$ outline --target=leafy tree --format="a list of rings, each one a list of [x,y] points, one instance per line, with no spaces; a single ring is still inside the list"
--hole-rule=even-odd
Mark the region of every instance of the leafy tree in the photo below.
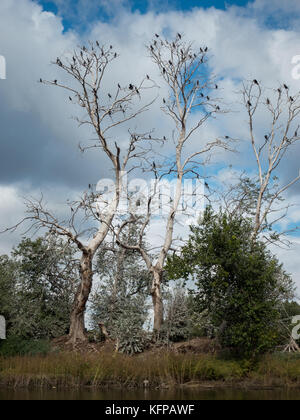
[[[193,278],[196,286],[195,297],[199,312],[207,311],[213,324],[217,329],[220,341],[223,347],[229,348],[238,355],[250,357],[267,351],[275,345],[278,338],[278,320],[280,316],[280,303],[290,298],[293,291],[292,283],[290,277],[286,274],[276,258],[270,254],[263,243],[259,241],[251,241],[251,222],[240,217],[223,214],[214,214],[211,208],[207,208],[200,225],[192,228],[188,243],[183,247],[181,256],[175,256],[168,260],[167,268],[170,278]]]
[[[132,250],[126,249],[116,244],[114,239],[109,247],[106,243],[100,250],[97,256],[97,260],[95,270],[101,279],[97,289],[94,293],[91,300],[92,325],[94,329],[98,329],[100,324],[105,328],[111,339],[116,340],[118,349],[127,353],[134,353],[142,351],[145,344],[145,332],[143,328],[148,316],[148,308],[147,301],[149,294],[150,277],[143,261],[139,254]],[[122,235],[126,235],[126,240],[130,243],[135,240],[136,230],[132,224]]]
[[[8,296],[4,301],[8,323],[8,331],[10,335],[21,337],[25,339],[37,339],[57,337],[68,333],[70,314],[74,297],[74,293],[78,280],[76,276],[77,262],[75,258],[73,249],[65,242],[52,236],[35,239],[37,240],[24,239],[12,253],[11,259],[2,256],[0,270],[0,289],[5,289],[4,297]]]

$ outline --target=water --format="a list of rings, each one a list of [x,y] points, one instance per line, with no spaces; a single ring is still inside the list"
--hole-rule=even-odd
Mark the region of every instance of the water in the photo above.
[[[300,400],[300,389],[255,390],[235,389],[213,389],[215,390],[192,389],[162,390],[164,391],[146,390],[90,390],[86,389],[76,390],[14,390],[0,389],[0,400]]]

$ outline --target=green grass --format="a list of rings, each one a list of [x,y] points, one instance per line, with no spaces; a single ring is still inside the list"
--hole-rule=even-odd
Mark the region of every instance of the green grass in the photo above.
[[[63,353],[32,356],[0,357],[0,385],[11,387],[60,387],[64,388],[89,386],[90,387],[108,387],[112,386],[131,387],[141,387],[145,379],[149,379],[151,388],[165,384],[176,386],[190,382],[203,382],[222,383],[232,385],[240,383],[263,385],[300,386],[300,357],[287,357],[267,356],[254,366],[244,361],[237,361],[223,360],[211,355],[173,354],[168,352],[157,354],[146,353],[142,355],[133,357],[117,354],[89,354]]]

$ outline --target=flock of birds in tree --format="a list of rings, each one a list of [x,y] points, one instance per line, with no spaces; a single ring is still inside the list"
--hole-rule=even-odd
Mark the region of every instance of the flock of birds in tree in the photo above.
[[[160,39],[160,35],[155,32],[155,38],[156,38],[150,46],[150,49],[153,53],[158,44],[158,39]],[[86,62],[84,59],[84,55],[83,53],[88,51],[84,45],[80,51],[80,55],[84,65],[90,64],[90,61]],[[128,87],[129,91],[135,92],[140,95],[139,89],[134,85],[131,82]],[[204,55],[204,54],[208,52],[208,47],[200,48],[200,53]],[[73,55],[73,65],[71,65],[71,70],[74,71],[75,67],[74,67],[77,62],[76,58]],[[100,47],[99,41],[96,41],[96,46],[102,50],[102,56],[106,55],[105,54],[103,48]],[[57,57],[56,63],[59,67],[63,67],[62,61]],[[204,95],[202,91],[200,94],[201,98],[206,98],[209,102],[211,97]],[[254,79],[253,82],[257,87],[261,86],[257,79]],[[289,87],[285,84],[283,84],[283,88],[284,88],[286,92],[289,92]],[[249,109],[253,106],[249,98],[247,105]],[[168,59],[168,63],[172,69],[174,66],[173,62]],[[179,33],[177,33],[177,40],[181,40],[183,36]],[[188,58],[192,59],[197,57],[196,53],[195,55],[189,54]],[[267,98],[266,101],[267,106],[271,106],[271,102],[269,98]],[[278,88],[277,91],[280,96],[282,95],[282,88]],[[178,47],[175,42],[171,44],[174,50]],[[161,68],[164,76],[167,72],[165,67]],[[289,96],[289,100],[292,104],[294,102],[294,98],[291,96]],[[57,85],[58,84],[58,80],[54,79],[52,84]],[[265,135],[265,140],[268,141],[270,137],[269,135]],[[184,58],[184,52],[182,48],[180,51],[183,58]],[[108,92],[108,97],[111,101],[112,95]],[[122,90],[120,83],[117,84],[119,90]],[[125,111],[120,104],[120,108],[123,113],[125,113]],[[216,110],[220,112],[220,107],[216,105]],[[196,83],[198,88],[200,85],[199,79]],[[163,98],[163,104],[166,105],[166,100],[167,99]],[[146,76],[147,80],[150,80],[150,76],[147,74]],[[115,58],[117,58],[117,53],[115,52],[113,56]],[[295,132],[295,137],[298,137],[298,131]],[[112,50],[114,46],[110,45],[109,49]],[[42,78],[39,79],[40,83],[44,82]],[[161,45],[163,46],[165,42],[161,40]],[[215,89],[218,89],[218,85],[215,83]],[[94,92],[96,99],[97,97],[97,92]],[[68,100],[72,101],[71,95]],[[225,136],[226,139],[229,139],[229,136]],[[94,52],[94,48],[92,45],[92,49]],[[203,55],[201,59],[203,63]],[[151,139],[151,135],[149,135],[149,139]],[[167,43],[169,41],[165,41]],[[166,139],[164,136],[164,140]]]

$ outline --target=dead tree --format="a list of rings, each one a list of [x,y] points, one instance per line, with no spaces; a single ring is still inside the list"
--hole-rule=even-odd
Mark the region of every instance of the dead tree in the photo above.
[[[243,85],[242,93],[243,103],[247,111],[249,130],[249,140],[256,167],[255,176],[249,175],[245,172],[242,173],[237,183],[229,187],[223,195],[223,202],[229,211],[244,213],[253,217],[253,230],[252,239],[255,240],[259,236],[263,237],[267,242],[276,243],[287,243],[284,237],[289,231],[281,232],[274,230],[275,225],[285,218],[292,204],[283,204],[285,193],[300,180],[300,173],[285,184],[281,180],[278,171],[286,161],[287,154],[300,140],[300,127],[298,119],[300,114],[300,93],[293,95],[288,86],[285,84],[275,89],[265,89],[256,79],[251,82]],[[261,132],[259,118],[264,115],[264,133]]]
[[[176,156],[173,161],[168,160],[167,165],[153,162],[151,169],[155,176],[155,186],[160,181],[168,176],[174,178],[176,183],[174,197],[170,200],[169,207],[165,220],[162,220],[163,243],[157,252],[154,260],[143,246],[143,238],[154,217],[154,201],[159,192],[154,186],[153,191],[147,200],[143,222],[138,242],[133,246],[123,242],[120,237],[120,232],[129,223],[136,223],[138,216],[132,212],[129,219],[123,223],[119,230],[118,239],[119,243],[126,248],[137,250],[142,256],[152,277],[151,293],[154,312],[154,331],[159,332],[163,323],[163,304],[161,287],[163,279],[165,261],[174,241],[174,229],[182,197],[183,181],[187,178],[199,173],[200,169],[209,162],[211,152],[216,148],[229,148],[228,143],[225,139],[214,139],[210,141],[198,137],[193,151],[187,151],[196,135],[198,135],[202,126],[210,119],[226,111],[221,109],[220,102],[214,95],[218,88],[214,78],[207,75],[207,62],[208,48],[204,47],[199,50],[195,51],[192,45],[185,42],[181,34],[178,34],[175,40],[171,42],[156,36],[148,48],[149,55],[160,71],[162,81],[169,91],[169,97],[162,99],[162,110],[165,116],[172,121],[174,127],[173,142],[169,140],[169,146],[173,145],[173,149],[168,154]]]
[[[57,80],[51,81],[40,79],[40,83],[63,89],[67,93],[70,103],[78,106],[82,111],[80,116],[75,118],[80,126],[87,125],[92,128],[96,136],[92,144],[84,144],[79,146],[82,152],[91,149],[100,149],[102,156],[106,156],[111,165],[114,183],[114,188],[111,200],[101,212],[95,204],[100,195],[95,193],[91,185],[79,200],[72,202],[67,202],[70,208],[69,217],[63,218],[56,217],[50,210],[45,207],[43,199],[37,200],[31,199],[27,200],[27,214],[22,221],[8,230],[14,230],[24,222],[31,222],[31,228],[35,230],[46,229],[52,233],[65,237],[76,246],[81,255],[80,266],[80,274],[81,282],[75,297],[70,323],[69,339],[74,345],[77,340],[82,341],[86,340],[84,316],[93,281],[93,258],[109,232],[111,224],[118,207],[122,190],[122,178],[125,171],[129,172],[139,165],[145,155],[151,148],[149,140],[149,133],[130,132],[126,136],[128,122],[135,120],[139,115],[148,110],[154,100],[143,104],[142,97],[144,91],[155,86],[153,82],[146,77],[137,85],[132,82],[123,87],[118,83],[114,86],[109,86],[110,93],[105,81],[111,63],[119,57],[112,46],[101,46],[98,41],[87,46],[80,47],[70,56],[59,58],[54,63],[64,74],[64,78],[68,83]],[[118,141],[115,129],[124,126],[124,138]],[[98,227],[91,227],[91,221],[97,222]],[[126,140],[126,147],[120,147]]]

